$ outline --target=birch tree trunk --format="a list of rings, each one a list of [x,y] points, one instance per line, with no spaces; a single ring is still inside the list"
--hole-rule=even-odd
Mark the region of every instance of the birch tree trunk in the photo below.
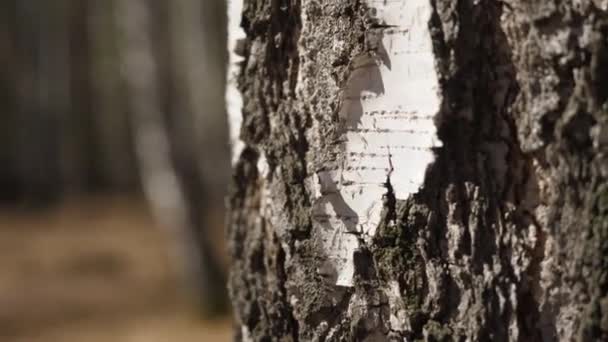
[[[163,14],[168,10],[172,15],[188,6],[188,1],[177,1],[169,3],[152,0],[126,0],[115,2],[117,26],[122,34],[120,46],[124,77],[129,98],[131,125],[133,129],[134,143],[139,164],[144,192],[160,222],[162,227],[166,229],[174,264],[180,268],[185,290],[197,301],[202,313],[216,314],[224,308],[225,297],[224,274],[212,250],[209,233],[200,211],[205,199],[205,194],[197,167],[198,160],[195,155],[193,138],[197,135],[185,127],[187,122],[191,123],[196,116],[201,115],[197,107],[181,112],[164,101],[172,90],[172,66],[167,52],[168,34],[158,34],[161,30],[154,23],[163,23]],[[182,96],[189,97],[193,84],[186,84],[181,90],[187,93]],[[168,31],[175,34],[180,29],[173,27]],[[154,31],[159,35],[153,39]],[[180,37],[187,40],[191,37]]]
[[[400,0],[232,0],[230,15],[231,68],[228,101],[234,132],[234,169],[230,203],[230,236],[233,261],[230,288],[241,340],[328,341],[595,341],[608,339],[608,102],[608,2],[603,0],[554,1]]]

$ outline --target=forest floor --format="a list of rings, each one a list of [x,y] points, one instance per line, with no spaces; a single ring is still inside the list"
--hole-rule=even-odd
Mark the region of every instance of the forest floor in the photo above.
[[[167,258],[167,240],[155,225],[142,201],[120,198],[104,199],[70,200],[55,209],[34,213],[24,210],[0,209],[0,342],[93,342],[110,341],[114,342],[231,341],[231,318],[225,317],[204,321],[197,316],[177,289],[178,278]]]

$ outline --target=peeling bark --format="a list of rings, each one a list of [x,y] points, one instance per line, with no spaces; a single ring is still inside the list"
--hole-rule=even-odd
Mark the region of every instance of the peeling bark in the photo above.
[[[230,199],[230,236],[233,265],[230,286],[241,340],[382,341],[423,340],[427,341],[476,340],[517,341],[599,340],[608,338],[607,260],[608,210],[606,176],[608,57],[608,27],[604,2],[583,0],[559,5],[555,2],[426,0],[416,1],[381,1],[245,0],[240,23],[245,33],[237,85],[242,95],[242,117]],[[426,28],[429,51],[416,65],[431,64],[433,71],[414,83],[404,75],[395,100],[391,100],[391,77],[418,56],[413,53],[400,54],[389,35],[416,32],[416,21],[395,25],[391,20],[407,18],[407,7],[416,8],[414,18]],[[373,110],[365,110],[367,98],[380,98],[382,109],[390,114],[393,105],[412,106],[420,98],[422,106],[436,100],[438,105],[405,113],[386,128],[376,121],[366,127]],[[363,129],[393,137],[382,161],[359,155],[353,165],[349,153],[379,153],[380,148]],[[410,126],[405,119],[418,115],[430,119],[431,143],[424,143],[421,126]],[[420,164],[421,158],[397,146],[410,146],[430,151],[431,158]],[[364,136],[364,150],[353,150],[353,140]],[[374,184],[359,187],[360,192],[349,192],[347,187],[369,181]],[[367,168],[352,179],[350,171],[362,165]],[[378,202],[377,220],[366,216]],[[431,77],[436,77],[437,89],[425,87]],[[395,136],[410,129],[416,136]]]

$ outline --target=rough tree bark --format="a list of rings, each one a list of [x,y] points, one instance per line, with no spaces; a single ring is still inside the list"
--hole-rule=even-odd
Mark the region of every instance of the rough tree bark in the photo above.
[[[232,267],[230,286],[240,340],[369,341],[507,341],[608,340],[608,159],[608,2],[601,0],[556,1],[412,0],[245,0],[242,8],[233,0],[231,16],[232,64],[232,86],[240,89],[241,99],[228,89],[232,120],[240,129],[235,146],[233,183],[229,202]],[[239,39],[239,23],[245,34]]]

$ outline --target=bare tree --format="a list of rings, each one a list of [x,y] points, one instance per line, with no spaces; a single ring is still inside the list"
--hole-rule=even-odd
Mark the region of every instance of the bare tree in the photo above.
[[[381,0],[231,0],[230,41],[233,50],[228,98],[234,132],[234,170],[230,202],[230,234],[232,265],[230,288],[241,340],[380,341],[551,341],[564,340],[595,341],[608,339],[608,125],[608,2],[600,0],[573,1]]]

